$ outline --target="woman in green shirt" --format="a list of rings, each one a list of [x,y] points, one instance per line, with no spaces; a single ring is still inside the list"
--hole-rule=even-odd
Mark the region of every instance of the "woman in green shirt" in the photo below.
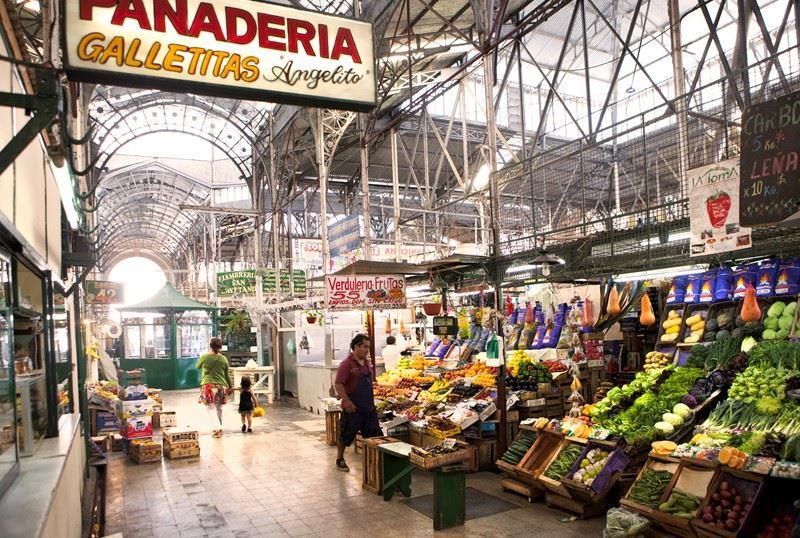
[[[220,353],[222,346],[222,339],[214,337],[209,341],[210,352],[201,355],[197,363],[197,368],[202,370],[200,402],[206,405],[212,427],[212,436],[217,438],[222,436],[222,420],[223,406],[227,401],[227,395],[231,393],[232,387],[227,357]],[[213,417],[214,410],[216,410],[216,417],[219,424],[218,430]]]

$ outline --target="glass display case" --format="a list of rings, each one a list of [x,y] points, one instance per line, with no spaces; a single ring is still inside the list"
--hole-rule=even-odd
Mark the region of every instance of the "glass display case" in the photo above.
[[[19,469],[17,444],[14,381],[14,368],[11,339],[13,327],[11,322],[10,305],[10,264],[8,259],[0,255],[0,497],[17,475]]]
[[[19,375],[15,378],[17,402],[17,435],[20,454],[24,456],[29,456],[33,454],[41,441],[45,437],[47,430],[46,380],[44,372]]]
[[[124,320],[123,336],[125,344],[125,359],[170,359],[170,331],[169,320],[166,316],[156,317],[128,318]]]
[[[202,311],[186,311],[181,313],[176,314],[177,338],[177,343],[178,357],[183,358],[196,358],[207,351],[208,343],[212,335],[212,320],[208,312]]]

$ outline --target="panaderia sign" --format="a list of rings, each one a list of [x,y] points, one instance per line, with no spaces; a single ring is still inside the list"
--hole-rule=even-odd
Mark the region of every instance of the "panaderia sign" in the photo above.
[[[312,106],[326,106],[363,111],[373,108],[376,102],[375,64],[371,23],[253,0],[62,0],[66,57],[68,76],[74,80],[199,93]]]

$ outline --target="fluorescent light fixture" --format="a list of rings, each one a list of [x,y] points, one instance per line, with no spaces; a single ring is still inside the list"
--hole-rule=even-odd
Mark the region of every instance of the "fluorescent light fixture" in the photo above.
[[[616,277],[616,281],[625,281],[648,280],[665,277],[671,277],[690,274],[703,272],[708,269],[708,264],[697,264],[670,268],[650,270],[621,274]]]
[[[506,275],[522,273],[538,269],[540,265],[529,264],[525,264],[527,265],[515,266],[510,267],[506,271]]]

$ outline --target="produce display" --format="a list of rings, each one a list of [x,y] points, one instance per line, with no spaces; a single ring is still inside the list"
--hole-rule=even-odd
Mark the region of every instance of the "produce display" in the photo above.
[[[510,465],[517,465],[525,455],[533,444],[537,437],[536,433],[528,431],[524,431],[508,448],[506,452],[502,455],[501,460]]]
[[[563,448],[544,473],[544,476],[552,480],[559,481],[567,475],[582,453],[582,446],[569,444]]]
[[[649,469],[644,471],[631,488],[626,498],[630,500],[651,508],[658,507],[663,494],[673,477],[673,474],[667,471],[657,471]]]
[[[698,313],[693,315],[685,320],[685,325],[686,325],[688,334],[684,338],[684,343],[696,343],[700,342],[705,330],[706,324],[706,320],[702,314]]]
[[[712,342],[716,340],[719,333],[722,332],[722,337],[727,336],[735,329],[733,313],[733,309],[726,309],[710,319],[706,319],[705,330],[703,334],[702,341],[707,342]]]
[[[659,511],[671,514],[677,517],[688,520],[693,519],[702,502],[701,498],[691,494],[683,492],[674,488],[667,501],[658,506]]]

